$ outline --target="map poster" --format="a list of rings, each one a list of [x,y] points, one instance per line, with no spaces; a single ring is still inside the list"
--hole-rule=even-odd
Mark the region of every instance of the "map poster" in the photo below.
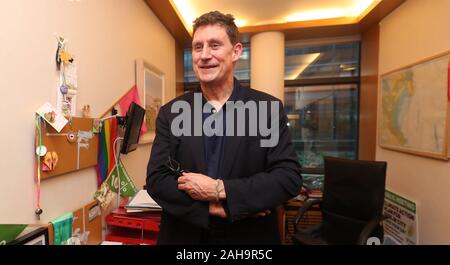
[[[450,53],[448,52],[443,55],[382,75],[380,79],[381,93],[381,106],[379,130],[379,145],[385,148],[448,160],[448,127],[449,111],[448,104]]]

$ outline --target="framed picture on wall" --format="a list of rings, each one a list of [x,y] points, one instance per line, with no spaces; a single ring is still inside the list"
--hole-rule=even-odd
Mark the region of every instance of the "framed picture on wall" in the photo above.
[[[450,119],[450,51],[428,58],[396,70],[380,75],[380,91],[381,103],[379,123],[379,145],[384,148],[429,157],[448,160],[450,155],[449,148],[450,133],[449,129]]]
[[[152,143],[155,137],[156,123],[156,118],[161,107],[164,103],[165,74],[161,70],[142,59],[136,59],[136,85],[142,98],[142,102],[145,109],[145,120],[147,128],[147,132],[140,137],[140,144]]]

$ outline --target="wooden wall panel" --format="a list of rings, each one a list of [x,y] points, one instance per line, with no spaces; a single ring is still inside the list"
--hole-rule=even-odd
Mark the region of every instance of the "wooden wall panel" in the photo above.
[[[179,44],[183,47],[191,47],[191,37],[189,32],[187,31],[177,13],[172,6],[169,0],[144,0],[158,18]]]
[[[360,95],[359,140],[359,159],[368,160],[375,160],[377,129],[377,95],[378,83],[379,39],[379,26],[377,23],[362,34],[361,57],[361,78]]]

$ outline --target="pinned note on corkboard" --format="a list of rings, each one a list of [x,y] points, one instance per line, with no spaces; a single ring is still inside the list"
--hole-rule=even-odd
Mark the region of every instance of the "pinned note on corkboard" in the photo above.
[[[42,154],[40,167],[41,173],[41,178],[44,179],[93,166],[97,165],[98,141],[98,135],[93,132],[94,124],[94,119],[90,118],[81,118],[73,117],[71,123],[66,124],[62,130],[58,132],[45,121],[42,121],[41,128],[41,136],[36,132],[36,148],[38,148],[40,136],[42,140],[42,148],[45,150],[45,154]]]

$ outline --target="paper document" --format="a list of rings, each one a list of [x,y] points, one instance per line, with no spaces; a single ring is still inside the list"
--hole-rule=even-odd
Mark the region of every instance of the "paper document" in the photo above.
[[[146,190],[140,190],[133,198],[125,208],[130,209],[130,208],[137,209],[161,209],[161,208],[148,194]]]
[[[64,127],[68,122],[68,120],[60,113],[56,111],[56,109],[49,103],[47,102],[41,106],[36,112],[39,115],[50,125],[59,133]]]
[[[121,242],[108,241],[104,241],[100,244],[103,245],[123,245],[123,243]]]

